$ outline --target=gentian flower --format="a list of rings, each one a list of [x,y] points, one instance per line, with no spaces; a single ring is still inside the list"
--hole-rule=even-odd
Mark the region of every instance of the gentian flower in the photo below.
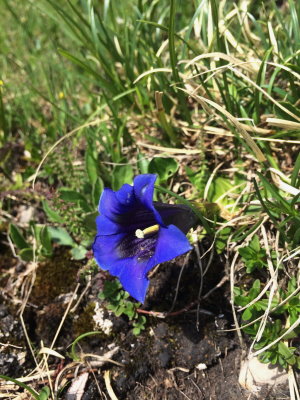
[[[99,207],[100,216],[96,217],[97,233],[93,246],[93,250],[96,261],[103,270],[107,270],[114,276],[118,277],[125,290],[137,300],[143,303],[149,283],[147,276],[148,271],[158,264],[172,259],[191,250],[191,246],[185,235],[196,222],[196,217],[190,208],[184,205],[170,205],[153,201],[154,184],[156,179],[156,175],[150,174],[138,175],[134,180],[133,185],[125,184],[117,191],[105,188],[100,198]]]

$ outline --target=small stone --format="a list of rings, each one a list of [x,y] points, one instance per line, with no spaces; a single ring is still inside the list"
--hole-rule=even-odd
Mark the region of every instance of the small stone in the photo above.
[[[196,368],[201,371],[207,369],[207,365],[204,363],[198,363],[200,364],[196,365]]]
[[[274,386],[285,383],[288,379],[288,374],[284,369],[280,367],[262,363],[255,356],[253,358],[242,361],[239,377],[239,382],[241,386],[251,392],[255,393],[259,392],[262,386],[267,385]]]
[[[18,371],[18,362],[17,358],[14,354],[10,354],[0,353],[0,370],[2,375],[15,376]]]
[[[3,317],[7,316],[8,312],[7,307],[5,305],[1,304],[0,307],[0,318],[5,318]]]

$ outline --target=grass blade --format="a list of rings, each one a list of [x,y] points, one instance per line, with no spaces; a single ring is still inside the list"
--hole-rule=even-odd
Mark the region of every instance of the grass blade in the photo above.
[[[32,389],[27,385],[23,383],[16,379],[9,377],[5,375],[0,375],[0,378],[6,381],[10,381],[15,383],[17,385],[28,391],[36,400],[39,400],[39,395],[36,391]]]
[[[4,137],[7,137],[8,135],[8,128],[5,113],[5,109],[2,94],[2,87],[3,83],[0,79],[0,131],[2,130],[4,133]]]
[[[299,153],[296,160],[293,171],[291,177],[291,185],[297,188],[300,186],[300,179],[299,175],[300,167],[300,153]]]
[[[179,76],[177,65],[177,58],[175,50],[175,4],[176,0],[171,0],[170,5],[170,17],[168,34],[169,42],[169,50],[171,67],[173,72],[173,78],[176,83],[180,83],[182,82]],[[192,122],[191,117],[187,107],[186,101],[185,97],[182,92],[178,91],[178,98],[181,110],[187,121],[190,125]]]

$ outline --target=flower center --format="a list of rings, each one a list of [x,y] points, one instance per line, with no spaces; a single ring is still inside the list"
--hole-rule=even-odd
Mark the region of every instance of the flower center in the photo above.
[[[158,232],[159,228],[159,225],[157,224],[154,225],[149,227],[143,230],[139,229],[138,228],[135,232],[135,236],[140,239],[146,238],[144,237],[147,235],[152,234]]]

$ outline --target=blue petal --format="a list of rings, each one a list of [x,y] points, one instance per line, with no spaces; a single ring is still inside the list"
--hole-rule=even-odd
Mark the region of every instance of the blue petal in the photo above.
[[[103,236],[104,235],[97,235],[94,242],[92,247],[96,261],[101,268],[105,270],[109,270],[114,276],[121,272],[121,268],[119,264],[120,259],[117,254],[117,248],[119,244],[126,235],[127,234],[121,233],[120,234]]]
[[[99,210],[100,214],[104,215],[110,219],[115,220],[118,215],[125,213],[129,211],[136,205],[136,201],[134,196],[133,187],[127,184],[122,186],[122,187],[119,191],[115,192],[109,188],[105,188],[100,198],[99,205]]]
[[[117,247],[125,236],[124,234],[117,234],[119,235],[105,236],[97,235],[93,245],[94,256],[99,266],[104,270],[108,270],[114,276],[119,277],[121,283],[126,291],[128,291],[130,295],[140,302],[144,302],[147,289],[149,282],[146,276],[148,260],[138,261],[137,257],[125,258],[118,258]]]
[[[166,228],[160,227],[154,255],[148,260],[138,261],[137,257],[133,259],[125,259],[124,267],[119,276],[120,281],[125,289],[125,290],[129,292],[131,296],[142,303],[144,302],[149,282],[147,278],[147,272],[160,263],[170,260],[191,250],[192,250],[192,247],[184,234],[174,225],[170,225]]]
[[[157,176],[153,174],[145,174],[139,175],[134,179],[134,192],[136,197],[143,206],[149,210],[152,211],[158,224],[163,226],[163,222],[159,213],[154,207],[153,202],[154,184],[156,180]]]
[[[134,298],[140,302],[144,303],[145,298],[148,286],[149,286],[149,281],[146,276],[147,269],[147,265],[148,261],[140,262],[135,258],[131,260],[131,261],[129,266],[124,268],[119,277],[120,281],[127,292]]]
[[[133,186],[132,186],[128,184],[124,184],[119,190],[115,192],[116,197],[118,201],[122,204],[126,206],[130,206],[134,205],[135,201],[134,192]]]
[[[138,175],[134,180],[134,191],[136,196],[139,200],[146,208],[151,209],[152,209],[153,205],[154,184],[156,180],[157,176],[153,174],[141,174],[143,175]]]
[[[108,218],[104,215],[101,215],[96,217],[97,234],[102,235],[112,235],[117,233],[121,233],[123,230],[121,225],[115,222]]]
[[[192,247],[184,234],[177,227],[173,225],[169,225],[167,228],[161,227],[160,228],[156,245],[155,252],[152,258],[149,260],[146,273],[148,271],[156,265],[170,260],[191,250],[192,250]]]

